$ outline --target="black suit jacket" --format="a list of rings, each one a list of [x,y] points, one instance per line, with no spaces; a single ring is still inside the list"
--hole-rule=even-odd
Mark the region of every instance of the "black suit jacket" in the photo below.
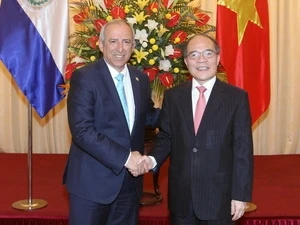
[[[165,92],[161,114],[160,131],[157,137],[156,143],[154,148],[150,155],[154,156],[158,164],[156,169],[160,167],[169,154],[170,155],[169,178],[169,208],[172,213],[179,216],[185,216],[191,202],[198,218],[204,220],[218,220],[230,217],[231,204],[231,200],[250,201],[252,194],[253,166],[253,150],[250,109],[249,108],[248,96],[246,92],[238,88],[222,82],[217,79],[210,96],[200,125],[197,134],[194,133],[191,92],[192,82],[188,82],[184,84],[171,89]]]
[[[144,131],[146,125],[155,125],[158,115],[158,111],[153,108],[153,103],[151,99],[149,81],[147,76],[131,66],[128,67],[132,84],[135,106],[135,118],[132,133],[130,133],[118,94],[110,73],[106,64],[102,58],[100,60],[75,71],[72,76],[67,102],[68,116],[69,125],[72,136],[72,141],[69,156],[64,175],[63,181],[66,185],[69,192],[88,200],[104,204],[108,204],[115,200],[121,188],[125,173],[126,168],[124,166],[131,150],[134,151],[138,150],[142,154],[144,154]],[[138,195],[142,196],[142,176],[135,178],[136,191]]]

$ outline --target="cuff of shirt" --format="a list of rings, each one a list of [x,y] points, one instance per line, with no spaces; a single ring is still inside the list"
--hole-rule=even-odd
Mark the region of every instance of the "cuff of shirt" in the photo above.
[[[149,156],[149,157],[152,161],[152,165],[153,165],[151,169],[155,168],[157,164],[157,163],[154,157],[153,156]]]
[[[124,166],[126,167],[129,160],[131,156],[131,152],[130,152],[128,157],[126,161]]]

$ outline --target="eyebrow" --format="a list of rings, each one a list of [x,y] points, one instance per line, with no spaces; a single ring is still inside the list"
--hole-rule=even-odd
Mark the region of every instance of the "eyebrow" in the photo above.
[[[193,52],[197,52],[210,51],[214,51],[215,53],[215,50],[207,48],[208,49],[201,50],[203,51],[197,50],[190,51],[190,53]]]

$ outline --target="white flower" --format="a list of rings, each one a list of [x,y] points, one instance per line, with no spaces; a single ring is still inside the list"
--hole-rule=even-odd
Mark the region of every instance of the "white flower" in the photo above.
[[[152,30],[157,29],[158,23],[156,21],[152,20],[149,19],[147,22],[146,26],[148,27],[149,31],[150,34]]]
[[[168,72],[172,66],[169,60],[160,60],[159,63],[159,69],[164,71]]]
[[[174,54],[174,50],[173,45],[169,45],[165,47],[165,54],[166,56],[173,55]]]
[[[148,35],[145,29],[140,30],[136,29],[136,30],[135,38],[137,41],[138,39],[141,45],[143,42],[148,42]]]
[[[127,19],[126,17],[127,22],[132,26],[137,23],[136,18],[132,17],[128,17]]]
[[[102,9],[106,12],[107,12],[107,9],[105,5],[104,0],[95,0],[93,1],[95,5],[99,4]]]
[[[78,56],[75,56],[71,61],[71,63],[84,63],[89,61]]]
[[[173,4],[174,0],[169,0],[167,6],[168,8]]]
[[[147,48],[148,44],[147,42],[143,42],[142,45],[143,48]]]

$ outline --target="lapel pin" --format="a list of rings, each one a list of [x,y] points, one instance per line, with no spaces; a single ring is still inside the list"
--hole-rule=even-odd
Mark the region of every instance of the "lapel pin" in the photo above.
[[[134,78],[138,81],[139,81],[139,78],[137,77]]]

